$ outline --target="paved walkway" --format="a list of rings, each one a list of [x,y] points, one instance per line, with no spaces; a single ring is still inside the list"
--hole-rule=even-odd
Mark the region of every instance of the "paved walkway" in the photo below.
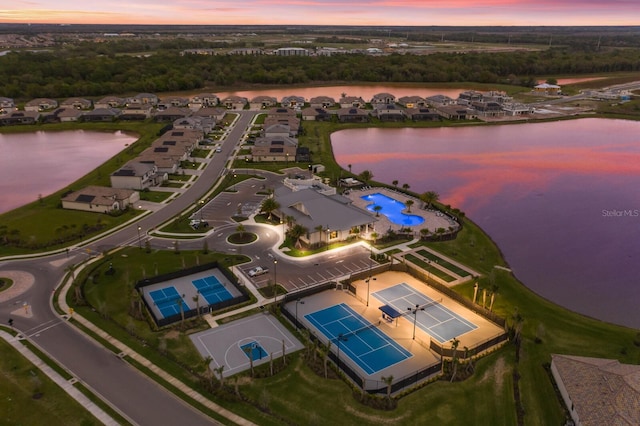
[[[4,331],[0,330],[0,337],[2,338],[12,346],[36,367],[85,408],[97,419],[106,425],[110,425],[117,426],[119,423],[94,403],[77,388],[73,384],[77,382],[75,379],[67,380],[54,370],[24,345],[21,343],[20,339]]]

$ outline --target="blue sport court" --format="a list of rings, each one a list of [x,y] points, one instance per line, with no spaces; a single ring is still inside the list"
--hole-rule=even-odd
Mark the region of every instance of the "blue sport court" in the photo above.
[[[247,357],[248,358],[250,357],[253,361],[257,361],[262,359],[267,356],[266,351],[262,348],[258,342],[253,341],[251,342],[240,346],[240,348]]]
[[[406,316],[407,320],[414,321],[413,312],[408,310],[408,308],[414,308],[418,305],[416,321],[416,327],[420,328],[439,342],[443,343],[477,328],[477,326],[464,318],[445,307],[440,303],[421,293],[406,283],[402,283],[371,294],[385,304]]]
[[[210,276],[208,277],[199,279],[192,281],[192,283],[198,291],[206,300],[211,305],[227,300],[232,299],[232,295],[218,279],[214,276]]]
[[[180,314],[180,305],[178,300],[182,301],[182,310],[185,312],[190,309],[187,303],[182,298],[174,286],[164,288],[152,291],[149,294],[157,308],[158,308],[164,318],[177,314]]]
[[[347,356],[368,374],[373,374],[383,369],[409,358],[413,355],[398,344],[384,333],[353,310],[344,303],[305,315],[305,318],[327,337],[331,342],[333,347],[338,347],[340,351]]]

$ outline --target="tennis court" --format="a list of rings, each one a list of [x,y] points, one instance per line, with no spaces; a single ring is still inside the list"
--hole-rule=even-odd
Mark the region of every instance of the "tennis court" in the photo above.
[[[197,290],[206,300],[208,304],[212,304],[231,299],[233,296],[220,281],[218,278],[212,275],[207,277],[197,279],[192,281],[192,283]]]
[[[152,291],[148,294],[152,299],[154,304],[158,309],[164,318],[177,314],[180,314],[181,310],[180,304],[182,304],[182,312],[186,311],[190,309],[187,303],[178,292],[174,286],[170,286]]]
[[[376,292],[371,294],[383,303],[390,306],[400,313],[407,313],[407,320],[414,321],[414,310],[416,311],[415,316],[416,326],[428,334],[440,343],[447,342],[479,327],[442,305],[441,301],[435,300],[421,293],[406,283],[402,283]]]
[[[412,357],[411,353],[402,347],[380,330],[373,324],[369,322],[344,303],[342,303],[303,316],[330,341],[336,350],[342,352],[346,355],[363,370],[370,375]]]

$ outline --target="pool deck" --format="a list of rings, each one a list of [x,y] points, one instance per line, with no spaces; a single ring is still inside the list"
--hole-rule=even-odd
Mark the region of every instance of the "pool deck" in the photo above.
[[[389,230],[398,231],[403,228],[411,228],[417,233],[424,228],[428,228],[430,232],[434,232],[439,228],[448,229],[450,226],[457,227],[458,223],[447,217],[435,210],[429,210],[421,208],[423,202],[415,197],[411,197],[401,192],[381,187],[375,187],[365,190],[353,189],[345,196],[352,200],[353,205],[367,211],[366,206],[372,203],[361,198],[369,194],[380,193],[403,203],[409,200],[415,201],[409,213],[406,209],[402,212],[423,217],[425,221],[419,225],[411,226],[394,224],[383,214],[377,216],[378,221],[375,227],[378,235]]]

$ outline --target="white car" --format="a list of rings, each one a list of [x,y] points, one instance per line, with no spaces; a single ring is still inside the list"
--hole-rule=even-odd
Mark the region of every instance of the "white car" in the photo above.
[[[255,277],[260,275],[265,274],[268,272],[268,268],[264,267],[258,266],[248,271],[248,275],[251,277]]]

